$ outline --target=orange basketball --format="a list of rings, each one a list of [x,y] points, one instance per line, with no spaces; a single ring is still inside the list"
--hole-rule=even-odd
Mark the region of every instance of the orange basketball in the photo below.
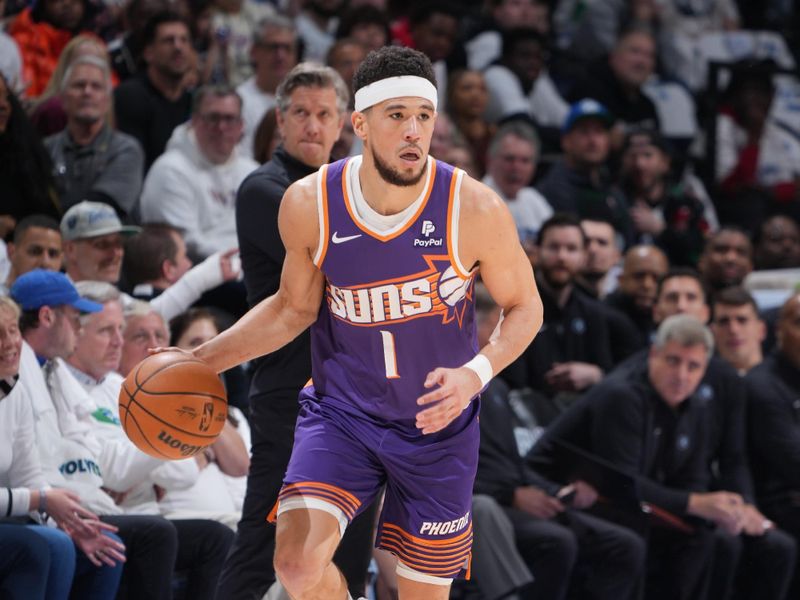
[[[124,382],[119,397],[119,413],[122,426],[130,440],[142,451],[157,458],[176,460],[191,457],[214,442],[222,430],[227,417],[227,401],[225,389],[219,377],[204,362],[177,352],[162,352],[146,358],[133,369]]]

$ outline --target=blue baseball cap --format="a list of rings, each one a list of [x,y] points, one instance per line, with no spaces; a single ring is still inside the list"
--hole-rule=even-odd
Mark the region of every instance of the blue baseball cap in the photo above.
[[[594,99],[589,98],[585,98],[571,105],[570,109],[562,125],[562,133],[567,133],[573,128],[575,124],[581,120],[591,118],[600,119],[608,128],[615,122],[613,117],[606,107]]]
[[[10,290],[11,297],[25,310],[36,310],[44,306],[55,307],[65,305],[69,305],[85,313],[93,313],[102,311],[104,305],[82,298],[73,284],[67,276],[60,272],[51,271],[40,269],[35,269],[17,277]]]

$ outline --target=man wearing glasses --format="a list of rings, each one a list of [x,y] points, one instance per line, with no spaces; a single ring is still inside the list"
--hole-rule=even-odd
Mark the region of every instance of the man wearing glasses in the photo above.
[[[165,152],[153,165],[146,178],[140,202],[141,218],[144,223],[162,222],[183,230],[189,254],[194,261],[201,260],[216,252],[236,247],[235,199],[237,189],[246,176],[259,165],[251,159],[238,154],[236,147],[242,135],[241,98],[232,87],[224,86],[202,86],[195,93],[190,122],[175,129]]]

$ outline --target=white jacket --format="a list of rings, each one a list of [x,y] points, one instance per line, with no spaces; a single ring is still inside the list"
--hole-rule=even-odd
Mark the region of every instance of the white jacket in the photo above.
[[[29,345],[23,342],[20,367],[20,379],[16,387],[26,396],[33,412],[35,440],[44,477],[49,485],[72,490],[78,494],[83,506],[101,515],[121,514],[121,510],[102,489],[101,447],[89,429],[85,429],[76,413],[65,408],[60,411],[64,417],[64,426],[70,436],[63,434],[59,421],[59,414],[49,392],[42,369]],[[63,366],[56,363],[53,371],[64,370]],[[81,397],[86,395],[81,391],[76,401],[82,405]],[[54,371],[52,377],[58,377]]]
[[[118,397],[124,378],[116,373],[109,373],[99,382],[82,373],[70,368],[70,373],[91,399],[94,409],[92,415],[94,421],[93,430],[104,446],[115,454],[117,475],[113,490],[127,493],[120,507],[128,514],[160,514],[153,485],[157,485],[167,490],[178,490],[187,489],[194,485],[199,475],[199,469],[196,462],[193,458],[177,461],[162,461],[151,457],[137,449],[126,435],[121,426],[119,416]]]
[[[216,165],[207,160],[200,151],[190,124],[182,124],[174,130],[165,153],[157,159],[146,176],[140,202],[140,213],[143,222],[165,222],[184,230],[187,246],[193,254],[206,257],[218,251],[228,250],[238,245],[235,220],[235,197],[239,186],[246,176],[259,166],[253,159],[241,156],[236,149],[227,163]]]

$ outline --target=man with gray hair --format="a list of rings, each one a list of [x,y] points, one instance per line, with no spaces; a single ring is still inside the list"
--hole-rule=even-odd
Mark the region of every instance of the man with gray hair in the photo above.
[[[47,138],[44,142],[54,162],[61,206],[65,210],[83,200],[108,203],[124,218],[133,210],[141,189],[145,154],[136,139],[129,135],[113,130],[108,123],[111,110],[111,82],[109,66],[106,60],[89,55],[76,58],[66,70],[62,85],[61,96],[68,123],[64,130]]]
[[[254,153],[253,145],[255,133],[265,113],[275,106],[275,96],[278,86],[288,73],[298,62],[298,44],[296,28],[292,20],[285,16],[276,14],[262,20],[254,37],[250,53],[254,71],[253,75],[237,87],[237,91],[242,99],[242,112],[244,132],[239,147],[244,155],[252,157]]]
[[[550,466],[561,450],[551,442],[556,439],[576,445],[635,477],[638,483],[638,499],[692,522],[693,533],[639,524],[648,542],[646,598],[684,599],[704,597],[714,545],[713,530],[706,526],[705,521],[734,535],[743,529],[744,501],[739,494],[726,491],[709,491],[708,441],[712,436],[712,407],[706,395],[696,393],[713,351],[713,335],[700,321],[690,315],[675,315],[663,320],[647,357],[623,376],[610,377],[601,382],[552,424],[533,450],[534,462]]]
[[[159,222],[166,223],[183,230],[191,258],[196,262],[218,252],[236,247],[235,199],[237,189],[246,176],[258,166],[252,159],[238,154],[236,147],[242,135],[241,98],[232,87],[208,85],[201,87],[195,92],[190,123],[176,127],[169,142],[167,151],[154,163],[145,180],[140,205],[142,221],[146,223]]]
[[[282,140],[269,161],[249,176],[239,190],[236,203],[236,223],[248,304],[254,306],[277,291],[286,252],[278,230],[278,213],[284,193],[292,183],[314,172],[330,160],[330,154],[343,126],[349,95],[347,86],[333,69],[312,63],[302,63],[293,68],[277,89],[277,118]],[[299,410],[298,393],[311,376],[310,334],[307,330],[282,349],[258,360],[251,387],[250,416],[252,447],[251,463],[242,515],[230,554],[221,575],[217,597],[227,599],[260,598],[276,578],[272,569],[275,533],[275,526],[263,521],[277,500],[294,439],[294,427]],[[348,528],[338,558],[347,557],[345,563],[338,561],[356,597],[362,595],[371,542],[372,516],[367,513]],[[353,537],[358,551],[354,552]]]
[[[536,169],[539,152],[539,141],[534,130],[525,123],[512,121],[500,127],[493,137],[488,148],[487,165],[487,173],[482,182],[494,190],[506,203],[515,221],[521,241],[534,241],[543,222],[552,216],[553,211],[544,196],[531,186]]]

